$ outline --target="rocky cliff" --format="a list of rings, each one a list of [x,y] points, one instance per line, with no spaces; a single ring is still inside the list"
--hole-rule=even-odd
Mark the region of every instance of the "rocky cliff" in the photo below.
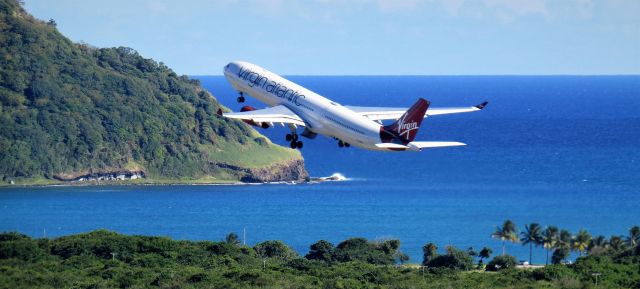
[[[244,168],[228,164],[218,163],[213,165],[223,168],[232,170],[240,173],[239,178],[241,182],[251,183],[280,182],[284,181],[289,182],[301,182],[309,180],[309,176],[304,166],[304,161],[301,159],[293,159],[288,161],[257,168]]]

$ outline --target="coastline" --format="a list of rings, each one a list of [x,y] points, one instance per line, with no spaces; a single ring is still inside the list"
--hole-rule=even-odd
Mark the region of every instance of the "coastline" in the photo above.
[[[103,181],[89,181],[85,182],[71,181],[68,182],[55,180],[51,183],[44,183],[33,182],[17,184],[8,184],[6,183],[0,184],[0,189],[6,188],[51,187],[76,187],[109,186],[237,186],[260,185],[288,185],[311,184],[316,184],[328,182],[334,182],[345,181],[349,180],[340,174],[333,174],[332,176],[324,177],[312,177],[303,181],[286,181],[264,182],[247,182],[228,180],[211,181],[205,178],[201,179],[187,180],[172,179],[162,180],[154,180],[148,181],[144,179],[121,181],[123,180]]]

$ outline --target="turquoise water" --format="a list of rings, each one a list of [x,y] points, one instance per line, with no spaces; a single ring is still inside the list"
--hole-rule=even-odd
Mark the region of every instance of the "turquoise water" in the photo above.
[[[336,243],[348,237],[361,236],[372,239],[399,238],[413,262],[421,262],[421,245],[434,241],[441,247],[450,244],[463,248],[489,246],[499,253],[501,243],[490,238],[491,232],[506,219],[511,219],[522,229],[526,223],[536,222],[576,231],[583,228],[595,235],[625,234],[630,226],[640,224],[640,116],[640,77],[410,77],[290,77],[295,81],[343,104],[366,105],[409,106],[418,96],[432,100],[432,106],[454,106],[476,104],[488,99],[490,103],[484,112],[430,118],[425,120],[418,136],[419,140],[447,140],[467,142],[469,146],[412,153],[391,153],[369,152],[354,148],[340,149],[333,140],[320,137],[306,141],[303,151],[308,169],[313,176],[325,176],[339,171],[351,179],[345,182],[295,185],[205,186],[143,186],[8,188],[0,189],[0,230],[16,230],[37,237],[63,235],[105,228],[128,234],[165,235],[180,239],[220,240],[231,230],[240,234],[246,228],[248,244],[273,239],[283,240],[305,254],[309,245],[322,238]],[[199,77],[205,87],[231,108],[238,109],[234,93],[221,77]],[[285,144],[286,129],[278,127],[262,131],[278,143]],[[528,248],[516,244],[507,246],[507,251],[523,259],[528,258]],[[544,250],[536,249],[533,262],[544,262]],[[249,102],[259,108],[263,105]]]

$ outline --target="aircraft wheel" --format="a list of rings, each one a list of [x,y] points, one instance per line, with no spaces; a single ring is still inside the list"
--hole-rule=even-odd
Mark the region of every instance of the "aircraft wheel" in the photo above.
[[[303,148],[303,142],[301,141],[297,141],[296,143],[296,147],[299,149]]]
[[[347,148],[350,147],[350,144],[345,142],[344,144],[346,148],[347,146]]]
[[[338,143],[338,145],[340,148],[344,147],[344,142],[340,140]]]
[[[296,149],[297,147],[297,142],[293,141],[290,142],[290,146],[292,149]]]
[[[290,134],[286,134],[285,138],[287,142],[288,140],[290,143],[293,139],[292,135]]]
[[[239,96],[237,99],[238,104],[239,103],[243,103],[245,102],[245,98],[243,96]]]

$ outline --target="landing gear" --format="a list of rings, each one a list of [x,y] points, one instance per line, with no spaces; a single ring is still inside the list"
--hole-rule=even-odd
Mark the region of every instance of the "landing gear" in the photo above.
[[[243,95],[243,92],[240,92],[240,94],[237,99],[237,102],[240,103],[244,103],[245,101],[245,99]]]
[[[301,149],[303,146],[303,142],[299,140],[298,141],[298,137],[297,133],[294,132],[296,131],[292,131],[292,133],[285,136],[286,141],[290,142],[290,147],[293,149]]]
[[[346,148],[350,147],[350,144],[342,141],[343,140],[339,140],[338,142],[338,146],[341,148],[344,147],[348,147]]]
[[[293,141],[297,141],[298,139],[298,135],[295,133],[291,133],[293,134],[287,134],[285,137],[286,141],[290,141],[289,142]]]
[[[301,149],[303,146],[303,142],[301,141],[291,141],[290,143],[290,147],[293,149]]]

